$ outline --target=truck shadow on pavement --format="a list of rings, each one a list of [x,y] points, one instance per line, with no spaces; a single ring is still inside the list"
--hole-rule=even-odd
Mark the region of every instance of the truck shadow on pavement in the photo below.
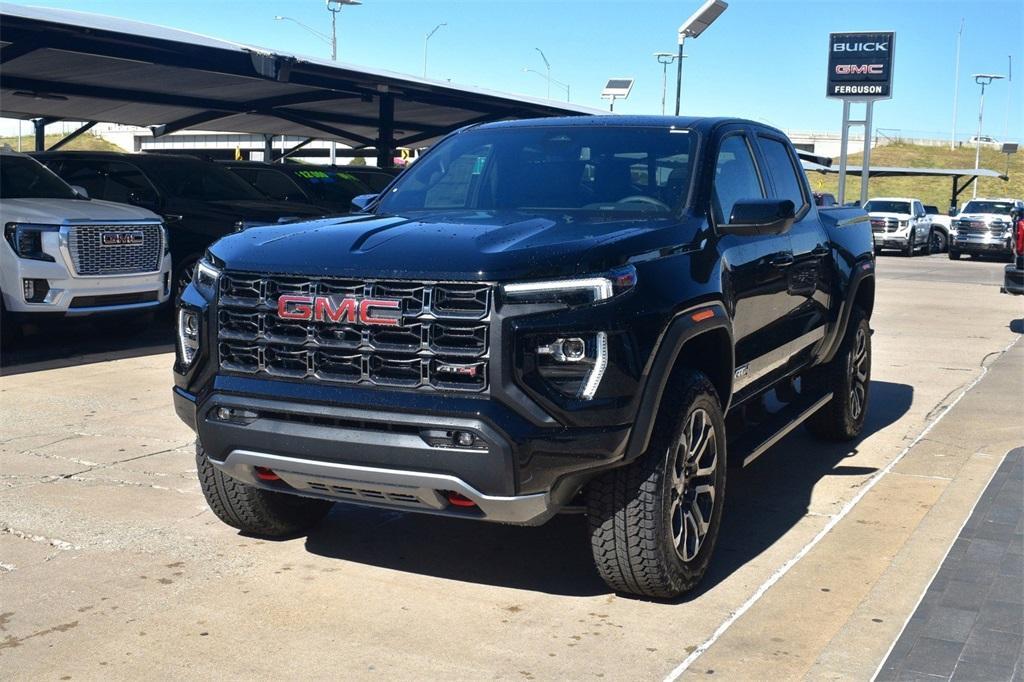
[[[560,515],[541,527],[527,528],[338,505],[326,520],[306,537],[306,550],[316,555],[445,579],[567,596],[596,596],[611,592],[594,570],[584,515]],[[858,441],[850,443],[825,443],[814,439],[803,429],[798,429],[744,470],[729,469],[723,525],[710,571],[698,589],[678,600],[685,603],[711,590],[752,559],[762,554],[808,514],[812,491],[823,478],[835,476],[849,477],[848,487],[859,487],[877,468],[842,464],[857,454]],[[914,395],[911,385],[874,381],[871,386],[872,394],[862,440],[893,423],[908,411]]]
[[[174,352],[174,331],[170,314],[161,310],[150,324],[135,334],[130,328],[118,329],[102,329],[85,319],[69,319],[55,320],[32,327],[23,337],[15,339],[0,349],[0,375],[6,376],[170,352]]]

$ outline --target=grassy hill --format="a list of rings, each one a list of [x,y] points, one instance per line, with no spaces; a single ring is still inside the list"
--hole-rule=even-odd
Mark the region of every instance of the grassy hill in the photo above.
[[[110,151],[119,152],[124,151],[115,145],[95,135],[84,133],[60,149],[65,150]],[[21,140],[22,150],[26,152],[34,150],[34,136],[23,136]],[[17,151],[18,147],[18,139],[16,135],[7,137],[0,137],[0,146],[7,144]],[[52,134],[45,137],[47,149],[58,141],[64,136],[59,134]]]
[[[895,144],[872,149],[871,166],[882,166],[941,168],[974,168],[975,148],[963,146],[951,151],[948,147],[924,146],[905,144]],[[869,188],[869,197],[886,196],[918,197],[926,204],[936,205],[942,211],[947,210],[953,179],[938,178],[906,177],[902,178],[871,178]],[[979,180],[978,196],[1013,197],[1024,198],[1024,152],[1010,155],[1009,182],[994,178],[983,178]],[[1006,157],[996,149],[982,147],[980,167],[1002,172],[1006,171]],[[812,173],[808,175],[812,188],[816,191],[831,192],[838,197],[838,176]],[[847,201],[858,199],[860,194],[860,178],[851,176],[847,180]],[[861,165],[862,154],[850,155],[850,165]],[[972,195],[969,187],[960,196],[960,204]],[[838,157],[833,164],[838,168]]]

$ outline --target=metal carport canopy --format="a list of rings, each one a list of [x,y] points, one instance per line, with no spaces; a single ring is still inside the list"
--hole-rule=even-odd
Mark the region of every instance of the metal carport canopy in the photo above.
[[[892,167],[870,166],[868,170],[868,178],[887,177],[948,177],[952,179],[952,190],[950,204],[950,211],[955,210],[959,195],[978,177],[987,177],[998,178],[1008,182],[1008,176],[990,169],[956,169],[934,168]],[[802,164],[807,172],[816,172],[824,174],[839,174],[839,168],[814,162],[804,159]],[[863,176],[863,169],[859,166],[848,166],[846,170],[847,174],[857,176]],[[967,178],[964,182],[960,183],[962,177]]]
[[[157,136],[186,128],[329,139],[378,150],[378,161],[390,165],[395,147],[424,145],[465,124],[513,118],[601,114],[604,110],[462,86],[331,61],[286,54],[150,24],[93,14],[0,3],[0,116],[49,122],[61,120],[114,123],[150,127]]]

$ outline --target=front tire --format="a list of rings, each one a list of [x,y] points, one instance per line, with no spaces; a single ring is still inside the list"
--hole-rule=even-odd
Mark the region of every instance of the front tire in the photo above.
[[[592,548],[598,572],[609,586],[618,592],[654,598],[671,599],[695,587],[707,571],[719,531],[724,500],[726,469],[725,426],[717,391],[702,372],[686,369],[676,372],[660,408],[650,446],[642,456],[630,464],[607,473],[592,481],[585,492]]]
[[[903,251],[903,255],[909,258],[913,257],[915,255],[916,243],[915,233],[913,229],[911,229],[907,239],[907,243]]]
[[[210,508],[221,521],[246,533],[267,538],[281,538],[292,537],[307,531],[321,521],[334,504],[329,501],[309,498],[261,489],[241,482],[225,474],[211,464],[198,440],[196,446],[196,464],[203,494]]]
[[[825,440],[840,441],[850,440],[859,436],[863,428],[869,400],[871,364],[871,330],[865,313],[859,308],[854,308],[849,323],[847,336],[835,357],[827,364],[814,369],[807,378],[812,390],[831,391],[834,397],[808,420],[807,425],[812,434]]]

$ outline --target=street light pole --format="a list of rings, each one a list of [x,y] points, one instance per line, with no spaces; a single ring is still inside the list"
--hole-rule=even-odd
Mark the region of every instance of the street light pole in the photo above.
[[[547,75],[546,77],[548,82],[547,87],[547,99],[550,99],[551,95],[550,96],[551,74],[550,76],[551,68],[550,64],[543,51],[539,48],[534,48],[540,55],[545,64]]]
[[[976,150],[975,171],[980,167],[980,155],[984,105],[985,88],[995,80],[1005,78],[1001,75],[987,74],[974,74],[975,82],[981,86],[979,106],[978,127],[976,137]],[[978,181],[977,176],[974,178],[972,198],[976,198]]]
[[[964,18],[962,18],[957,36],[957,40],[954,85],[953,112],[953,121],[951,134],[950,151],[955,149],[956,126],[958,109],[958,95],[961,41],[964,25]]]
[[[664,117],[666,109],[667,81],[667,69],[669,65],[678,59],[677,55],[667,52],[658,52],[653,54],[659,63],[663,65],[662,93],[661,102],[661,113]]]
[[[724,0],[707,0],[689,19],[678,28],[677,81],[675,115],[680,115],[680,108],[682,77],[684,53],[684,45],[686,37],[695,38],[699,37],[729,6]]]
[[[332,25],[331,40],[331,57],[332,61],[337,61],[337,16],[345,5],[360,5],[362,0],[325,0],[326,8],[331,14]],[[337,142],[333,139],[330,144],[330,164],[332,167],[336,165],[337,157]]]
[[[566,93],[566,100],[567,102],[571,101],[570,94],[571,90],[570,85],[553,78],[551,78],[531,68],[524,68],[523,72],[532,73],[542,78],[549,79],[553,83],[564,89]]]
[[[431,37],[442,27],[447,26],[447,22],[442,22],[433,28],[430,32],[425,35],[423,58],[423,77],[427,78],[427,65],[428,43]]]

